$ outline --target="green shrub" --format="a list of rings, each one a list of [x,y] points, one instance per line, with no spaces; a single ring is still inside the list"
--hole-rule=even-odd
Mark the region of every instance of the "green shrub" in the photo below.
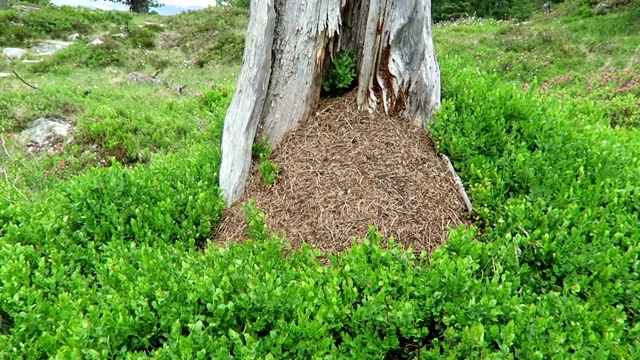
[[[157,36],[157,32],[148,27],[144,27],[142,28],[136,28],[132,29],[126,39],[127,39],[128,43],[135,48],[152,49],[156,47],[155,41]]]
[[[263,159],[260,163],[259,170],[262,176],[264,183],[269,186],[274,185],[276,179],[279,174],[279,169],[278,165],[272,162],[268,159]]]
[[[67,65],[72,65],[89,68],[100,68],[108,66],[119,66],[125,64],[125,59],[122,53],[123,49],[121,45],[112,38],[107,37],[103,39],[103,44],[95,46],[86,44],[81,42],[77,42],[70,46],[55,53],[55,54],[41,62],[35,63],[31,65],[30,70],[36,73],[44,73],[48,72],[59,71]]]
[[[74,33],[85,35],[94,29],[101,27],[108,27],[113,24],[122,25],[129,23],[133,17],[130,13],[118,11],[102,11],[79,7],[63,6],[59,7],[46,7],[40,10],[23,13],[16,10],[0,11],[0,23],[7,24],[7,26],[0,27],[0,42],[6,46],[25,46],[27,41],[39,39],[65,39],[70,35]]]
[[[166,29],[181,35],[176,41],[176,45],[193,60],[194,64],[200,67],[212,62],[227,64],[240,64],[243,57],[245,33],[248,22],[248,11],[237,7],[210,7],[201,11],[182,14],[170,17],[167,21]]]
[[[19,10],[9,9],[10,10],[0,11],[0,23],[4,25],[0,29],[0,42],[5,46],[21,46],[26,40],[30,39],[32,35],[30,29],[24,26],[20,22],[21,19]]]
[[[278,165],[270,161],[271,152],[272,150],[269,144],[268,139],[262,139],[255,142],[252,148],[252,154],[253,158],[258,159],[260,163],[258,170],[260,171],[263,180],[266,185],[273,185],[279,173],[279,169]]]
[[[268,139],[265,138],[255,141],[252,147],[252,156],[254,159],[258,159],[269,158],[271,155],[271,147],[270,147]]]
[[[245,36],[242,34],[222,33],[217,38],[213,47],[213,53],[217,60],[222,63],[241,63],[243,57]]]
[[[409,298],[427,300],[430,295],[428,285],[432,278],[424,277],[413,256],[396,248],[389,251],[379,248],[380,237],[373,232],[363,245],[356,246],[347,254],[334,257],[332,266],[325,267],[314,261],[319,253],[308,248],[286,255],[281,238],[270,234],[264,223],[264,215],[252,206],[246,208],[252,237],[246,245],[231,245],[227,248],[210,247],[204,254],[179,242],[174,245],[164,242],[127,242],[116,238],[98,248],[89,244],[83,255],[91,259],[93,275],[83,275],[82,259],[73,259],[68,252],[75,248],[53,246],[44,253],[22,244],[0,247],[0,257],[3,261],[0,277],[7,284],[0,296],[7,312],[17,315],[11,336],[0,336],[0,355],[10,357],[20,355],[32,357],[128,357],[144,352],[153,357],[201,358],[206,357],[227,358],[255,356],[266,358],[286,358],[343,357],[348,354],[356,358],[384,358],[385,354],[402,355],[402,351],[395,350],[402,341],[419,346],[430,330],[431,307],[417,308]],[[27,282],[24,273],[34,273],[33,282]],[[38,262],[39,254],[45,254],[50,261]]]
[[[319,253],[305,246],[299,251],[289,249],[280,234],[272,234],[265,224],[266,217],[251,203],[244,207],[249,227],[247,243],[200,249],[225,205],[216,186],[220,158],[219,141],[198,144],[139,167],[124,168],[116,164],[61,183],[41,201],[27,204],[1,203],[0,305],[14,321],[8,335],[0,335],[0,357],[53,358],[337,358],[375,359],[396,358],[633,358],[638,355],[640,278],[637,271],[640,243],[639,139],[636,131],[610,128],[603,108],[581,101],[559,101],[478,70],[472,58],[439,55],[447,95],[432,131],[441,151],[449,155],[468,187],[480,221],[474,226],[451,231],[449,242],[429,255],[404,251],[390,239],[390,248],[381,248],[381,237],[371,228],[368,237],[345,253],[329,256],[326,267],[318,261]],[[256,154],[269,152],[257,145]],[[205,107],[206,94],[197,100]],[[212,104],[220,97],[208,95]]]
[[[594,102],[604,108],[610,121],[612,127],[640,127],[640,73],[627,69],[617,69],[613,68],[594,74],[583,74],[576,76],[566,75],[557,77],[543,84],[539,89],[547,94],[561,97],[569,96],[589,102]]]
[[[431,132],[440,150],[451,158],[473,199],[477,222],[467,228],[451,229],[449,242],[427,255],[404,251],[389,238],[389,247],[381,248],[381,237],[371,228],[368,235],[344,253],[324,256],[306,246],[294,251],[265,225],[267,217],[251,201],[244,208],[248,229],[246,243],[203,247],[225,205],[217,189],[222,121],[231,94],[213,85],[197,96],[167,102],[164,108],[146,100],[156,88],[137,87],[137,96],[123,84],[120,92],[97,89],[90,96],[79,98],[77,85],[43,87],[37,92],[11,92],[0,99],[0,120],[17,128],[25,100],[29,110],[54,109],[73,98],[95,124],[79,126],[83,133],[137,149],[151,148],[155,154],[144,166],[126,167],[118,163],[52,184],[51,191],[33,195],[33,201],[16,201],[12,185],[0,185],[0,358],[129,358],[218,358],[293,359],[326,358],[381,359],[572,359],[636,359],[640,354],[640,276],[638,270],[640,251],[640,140],[638,129],[611,125],[610,110],[628,106],[635,84],[623,96],[604,86],[602,91],[587,90],[582,78],[565,76],[545,94],[543,77],[514,81],[513,73],[495,72],[482,61],[500,53],[479,39],[486,35],[479,26],[464,30],[480,45],[468,53],[438,44],[445,99]],[[256,143],[253,156],[271,155],[265,141]],[[494,30],[500,26],[487,22],[481,25]],[[569,64],[565,57],[550,60]],[[517,62],[513,53],[504,61]],[[98,107],[91,96],[102,99]]]
[[[347,50],[343,50],[335,57],[326,74],[322,87],[325,92],[336,95],[340,95],[352,87],[356,78],[356,60],[352,52]]]
[[[469,255],[481,264],[488,264],[483,277],[488,282],[483,294],[491,294],[508,284],[518,287],[520,296],[510,298],[521,304],[522,312],[513,312],[504,307],[497,321],[482,320],[485,345],[494,342],[508,328],[512,335],[510,342],[492,350],[486,345],[474,350],[461,345],[449,346],[464,338],[449,329],[441,349],[467,357],[500,352],[524,358],[565,357],[575,354],[585,357],[634,357],[640,325],[635,315],[640,304],[629,295],[640,289],[640,283],[635,270],[636,257],[640,254],[639,235],[633,230],[640,225],[640,220],[635,214],[640,189],[635,186],[640,175],[636,164],[640,148],[636,135],[609,128],[604,116],[605,110],[586,102],[545,98],[529,89],[517,87],[464,64],[462,58],[440,56],[448,96],[434,128],[440,150],[449,155],[470,188],[470,193],[486,231],[478,240],[487,246],[485,251]],[[454,321],[456,329],[473,325],[458,316]],[[530,338],[527,324],[533,324],[538,335]],[[553,342],[552,339],[568,339],[564,342]],[[498,326],[495,332],[491,335],[491,326]],[[479,299],[479,293],[469,297]]]
[[[74,100],[75,94],[69,91],[69,87],[64,85],[60,86],[51,86],[43,87],[35,92],[30,89],[26,88],[22,91],[8,91],[0,97],[0,132],[12,133],[21,131],[28,127],[31,122],[41,117],[65,118],[77,112],[81,108]]]

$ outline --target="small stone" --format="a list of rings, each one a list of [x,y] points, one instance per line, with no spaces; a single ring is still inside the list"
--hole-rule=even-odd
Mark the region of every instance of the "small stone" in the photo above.
[[[104,43],[101,39],[97,38],[95,39],[88,44],[91,46],[98,46],[103,44]]]
[[[77,39],[80,35],[79,33],[75,33],[71,35],[67,38],[72,41],[73,41]]]
[[[20,139],[25,144],[34,143],[40,145],[44,143],[47,137],[54,136],[66,137],[69,132],[70,125],[62,122],[56,121],[55,119],[39,118],[32,123],[31,127],[25,130],[20,133]]]
[[[58,51],[67,47],[71,45],[73,42],[68,42],[57,40],[46,40],[31,48],[32,51],[41,56],[48,56],[52,55]]]
[[[26,50],[18,48],[4,48],[3,50],[3,54],[6,58],[11,59],[19,59],[23,57],[27,52]]]

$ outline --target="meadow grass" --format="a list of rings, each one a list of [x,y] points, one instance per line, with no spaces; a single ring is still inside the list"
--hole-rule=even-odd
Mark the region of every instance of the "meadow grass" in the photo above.
[[[178,45],[181,40],[174,33],[172,46],[143,49],[114,39],[114,48],[126,51],[118,63],[95,67],[92,61],[109,57],[85,47],[74,48],[38,68],[11,63],[41,89],[29,91],[15,79],[1,79],[0,115],[4,145],[0,157],[9,170],[0,186],[0,358],[252,359],[367,358],[476,358],[499,359],[637,358],[640,354],[639,279],[640,229],[640,131],[637,127],[637,43],[637,2],[605,16],[592,17],[577,0],[549,15],[519,23],[475,19],[437,25],[434,35],[443,78],[443,105],[431,130],[439,150],[449,156],[468,189],[476,210],[476,224],[451,230],[449,242],[428,255],[380,246],[381,238],[372,227],[368,237],[323,265],[317,259],[319,253],[306,247],[294,252],[264,224],[266,215],[250,203],[244,207],[249,227],[247,243],[202,249],[225,208],[218,184],[221,130],[239,63],[219,63],[216,57],[197,65]],[[60,116],[76,124],[76,143],[50,156],[31,156],[10,137],[44,114]],[[150,58],[166,59],[162,76],[187,85],[190,95],[179,95],[165,86],[127,82],[124,77],[130,70],[154,71]],[[207,12],[173,18],[175,29],[208,25]],[[144,28],[144,21],[164,22],[160,17],[131,18]],[[231,18],[212,34],[230,24],[245,24],[231,12]],[[89,150],[105,156],[107,164],[96,163]]]

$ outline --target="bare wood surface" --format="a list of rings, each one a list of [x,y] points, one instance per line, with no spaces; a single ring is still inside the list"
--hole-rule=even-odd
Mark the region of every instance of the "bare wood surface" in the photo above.
[[[222,140],[222,159],[220,173],[220,185],[228,205],[234,202],[244,191],[246,180],[250,172],[252,147],[263,108],[271,73],[271,58],[275,21],[275,12],[273,0],[253,0],[251,5],[252,13],[249,24],[245,44],[244,63],[240,74],[235,93],[225,118]]]
[[[252,0],[250,22],[248,27],[243,66],[235,95],[226,117],[223,138],[220,184],[229,205],[236,201],[243,192],[249,169],[251,146],[256,137],[267,138],[272,146],[277,145],[286,134],[296,129],[300,123],[315,111],[324,74],[333,54],[342,49],[354,50],[358,59],[358,90],[357,103],[360,109],[382,108],[387,115],[399,115],[422,127],[427,127],[433,113],[440,105],[440,74],[432,38],[430,0],[327,0],[305,1],[273,0]],[[351,23],[342,22],[343,14]]]

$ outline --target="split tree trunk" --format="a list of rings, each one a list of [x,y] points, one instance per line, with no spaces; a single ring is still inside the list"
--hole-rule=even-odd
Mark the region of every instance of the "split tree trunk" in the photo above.
[[[269,139],[270,145],[274,146],[302,120],[311,115],[317,104],[324,75],[333,55],[344,49],[351,50],[357,56],[358,90],[358,104],[361,109],[381,108],[390,115],[402,115],[419,126],[427,127],[433,113],[440,105],[440,75],[432,39],[430,0],[252,0],[250,18],[245,45],[244,62],[234,97],[226,116],[222,141],[222,161],[220,173],[220,185],[229,206],[242,195],[251,166],[251,147],[256,137]]]

